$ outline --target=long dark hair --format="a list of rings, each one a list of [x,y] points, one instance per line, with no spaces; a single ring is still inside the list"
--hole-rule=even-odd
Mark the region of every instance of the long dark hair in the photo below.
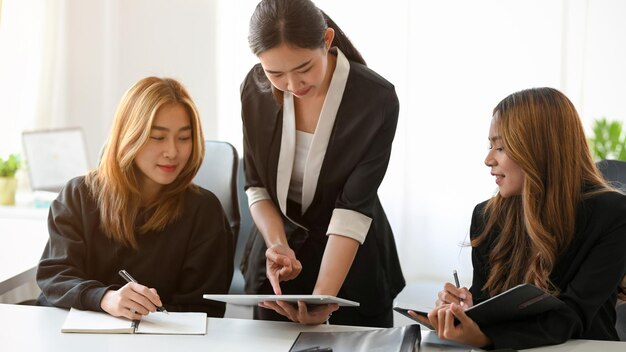
[[[336,46],[341,50],[348,60],[366,65],[365,60],[344,33],[331,18],[322,11],[310,0],[262,0],[257,6],[250,20],[248,40],[250,48],[254,54],[258,55],[283,43],[299,48],[315,49],[324,47],[324,35],[327,28],[331,28],[336,32],[331,46]],[[261,68],[254,72],[255,81],[262,91],[269,91],[272,87]]]
[[[486,284],[482,289],[494,295],[521,283],[530,283],[554,293],[558,292],[549,277],[559,257],[571,243],[575,229],[577,208],[583,199],[597,193],[612,191],[597,168],[591,156],[581,121],[575,107],[565,95],[553,88],[534,88],[513,93],[501,101],[492,112],[499,113],[498,123],[500,136],[508,157],[521,167],[525,175],[522,194],[505,198],[498,194],[487,203],[485,213],[488,220],[484,231],[472,241],[472,246],[477,246],[493,231],[499,232],[489,256],[491,267]]]

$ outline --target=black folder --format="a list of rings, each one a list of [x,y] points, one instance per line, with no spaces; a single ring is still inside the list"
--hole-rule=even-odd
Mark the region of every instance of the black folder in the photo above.
[[[517,320],[521,319],[549,311],[560,307],[565,303],[554,296],[531,284],[521,284],[482,302],[470,308],[466,312],[467,315],[480,325],[490,325],[504,321]]]
[[[289,352],[318,351],[347,352],[374,351],[397,352],[408,352],[417,351],[421,338],[420,325],[414,324],[401,327],[354,331],[334,332],[301,332],[298,336],[291,348]]]

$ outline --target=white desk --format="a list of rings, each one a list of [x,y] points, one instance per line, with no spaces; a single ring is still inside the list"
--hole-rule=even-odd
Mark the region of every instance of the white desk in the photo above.
[[[48,209],[17,206],[13,207],[0,206],[0,295],[5,293],[26,283],[34,282],[36,267],[48,238],[47,221]]]
[[[59,331],[67,314],[66,310],[56,308],[12,305],[0,304],[0,351],[28,351],[75,352],[87,350],[91,352],[108,351],[120,352],[125,351],[212,351],[259,351],[288,351],[300,331],[351,331],[365,329],[358,327],[325,325],[311,326],[290,323],[259,321],[240,319],[226,319],[209,318],[207,334],[202,336],[182,335],[136,335],[114,334],[64,334]],[[573,340],[561,345],[541,348],[532,351],[601,351],[606,352],[626,350],[626,343],[601,341]],[[447,350],[441,346],[429,346],[421,345],[420,352]],[[429,331],[421,331],[425,339]]]
[[[147,335],[113,334],[69,334],[59,332],[67,314],[65,309],[0,304],[0,351],[34,351],[67,352],[88,350],[89,352],[108,351],[120,352],[125,351],[234,351],[288,351],[300,331],[350,331],[364,329],[357,327],[322,325],[310,327],[292,323],[268,322],[240,319],[223,319],[209,318],[207,334],[199,336],[189,335]]]

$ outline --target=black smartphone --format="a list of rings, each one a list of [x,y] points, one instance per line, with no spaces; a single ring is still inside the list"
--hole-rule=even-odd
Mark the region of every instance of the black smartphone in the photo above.
[[[415,317],[409,314],[409,310],[413,311],[419,315],[427,319],[428,312],[409,308],[406,308],[398,306],[393,306],[393,310],[411,319],[428,328],[429,329],[434,330],[434,328],[429,324],[427,324],[419,320]]]

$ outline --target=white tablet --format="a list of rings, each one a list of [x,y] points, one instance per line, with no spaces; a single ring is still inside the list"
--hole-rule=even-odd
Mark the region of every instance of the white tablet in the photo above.
[[[328,295],[252,295],[208,294],[204,294],[203,298],[237,305],[254,306],[258,305],[258,303],[268,301],[281,301],[292,302],[303,301],[308,304],[330,304],[335,303],[340,305],[338,306],[356,307],[360,306],[360,303]]]

